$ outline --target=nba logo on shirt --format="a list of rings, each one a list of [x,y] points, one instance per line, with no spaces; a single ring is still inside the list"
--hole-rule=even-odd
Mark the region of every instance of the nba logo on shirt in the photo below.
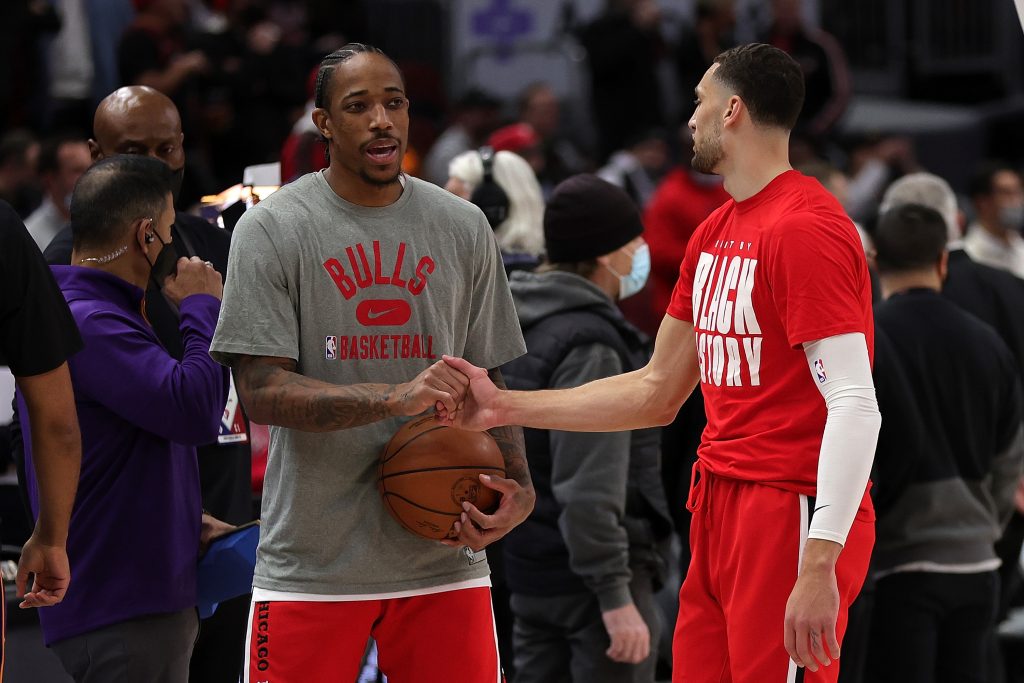
[[[338,355],[337,336],[326,336],[325,340],[326,354],[326,360],[332,360],[337,359]]]
[[[827,376],[824,369],[823,362],[820,358],[814,361],[814,367],[819,383],[823,383],[827,380]]]

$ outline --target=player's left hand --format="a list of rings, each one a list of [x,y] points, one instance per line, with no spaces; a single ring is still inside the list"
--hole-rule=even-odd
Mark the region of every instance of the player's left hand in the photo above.
[[[16,578],[16,595],[25,599],[18,605],[22,609],[53,606],[61,602],[70,583],[71,576],[66,548],[63,544],[53,545],[44,543],[33,534],[24,545],[18,564]],[[34,579],[30,590],[27,593],[29,573],[34,574]]]
[[[200,538],[200,556],[204,555],[213,539],[233,531],[236,527],[210,515],[209,513],[203,511]]]
[[[535,495],[531,489],[526,489],[514,480],[481,474],[479,477],[482,484],[502,494],[498,508],[492,516],[482,512],[469,502],[463,502],[463,511],[460,521],[455,522],[454,528],[457,535],[454,539],[442,539],[442,543],[454,547],[467,546],[475,552],[501,538],[526,519],[532,510]]]
[[[786,607],[784,641],[786,650],[793,661],[813,672],[817,671],[820,665],[829,666],[833,660],[839,658],[840,650],[836,632],[840,600],[834,567],[809,569],[805,567],[797,580]]]

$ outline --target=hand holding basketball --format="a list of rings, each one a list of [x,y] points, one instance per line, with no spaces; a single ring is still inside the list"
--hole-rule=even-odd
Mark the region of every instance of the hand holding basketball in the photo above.
[[[438,417],[448,424],[464,430],[483,431],[502,424],[497,413],[496,404],[501,392],[491,380],[486,369],[479,368],[461,358],[443,355],[443,362],[468,380],[464,397],[455,410],[449,409],[445,406],[446,410],[438,409]]]
[[[464,374],[443,361],[437,361],[410,381],[396,386],[392,401],[392,414],[399,416],[411,416],[418,415],[432,407],[448,413],[455,411],[458,404],[462,401],[469,382]]]
[[[455,539],[446,539],[441,542],[454,547],[466,545],[474,551],[478,551],[501,538],[526,519],[533,508],[534,495],[525,489],[516,480],[480,474],[479,479],[483,485],[501,493],[500,503],[494,514],[485,514],[468,501],[463,503],[464,512],[453,528],[456,534]]]

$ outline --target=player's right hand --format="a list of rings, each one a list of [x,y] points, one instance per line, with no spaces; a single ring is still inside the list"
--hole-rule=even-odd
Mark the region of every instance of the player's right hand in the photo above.
[[[484,431],[505,424],[499,420],[496,404],[501,392],[492,381],[486,369],[480,368],[461,358],[445,355],[441,356],[445,363],[468,378],[468,387],[464,399],[454,408],[445,407],[445,411],[438,407],[437,414],[439,420],[458,428],[473,431]]]
[[[461,372],[451,367],[443,361],[438,361],[408,382],[397,386],[390,401],[392,415],[412,416],[420,414],[432,407],[442,413],[454,411],[459,403],[463,401],[469,382],[468,378]]]
[[[606,650],[606,655],[614,661],[623,663],[636,664],[646,659],[650,653],[650,630],[634,604],[630,603],[621,607],[602,612],[602,619],[611,641],[610,647]]]
[[[51,606],[61,602],[70,583],[71,575],[65,545],[52,545],[44,543],[33,534],[24,545],[18,564],[16,579],[16,596],[24,598],[18,606],[22,609]],[[34,575],[34,580],[31,586],[27,585],[30,573]]]
[[[163,284],[163,293],[178,307],[186,297],[196,294],[208,294],[220,300],[223,293],[223,286],[221,274],[215,270],[210,262],[204,261],[196,256],[189,258],[182,257],[178,260],[176,273],[167,277]]]

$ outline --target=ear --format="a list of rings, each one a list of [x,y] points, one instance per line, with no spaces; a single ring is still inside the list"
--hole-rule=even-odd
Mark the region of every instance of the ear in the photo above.
[[[745,111],[745,105],[742,100],[738,95],[732,95],[727,102],[726,108],[723,117],[723,124],[727,127],[731,125],[735,125],[741,118],[741,113]]]
[[[330,139],[332,138],[332,133],[329,127],[330,118],[329,113],[325,108],[315,108],[312,113],[311,117],[315,125],[323,137]]]
[[[90,152],[93,163],[98,161],[103,158],[103,154],[99,145],[95,140],[89,139],[87,142]]]
[[[948,272],[948,258],[949,254],[948,250],[944,250],[941,255],[937,264],[937,268],[940,279],[940,281],[945,282]]]
[[[143,253],[148,255],[152,245],[156,240],[152,218],[140,218],[133,224],[133,228],[135,235],[135,239]]]

